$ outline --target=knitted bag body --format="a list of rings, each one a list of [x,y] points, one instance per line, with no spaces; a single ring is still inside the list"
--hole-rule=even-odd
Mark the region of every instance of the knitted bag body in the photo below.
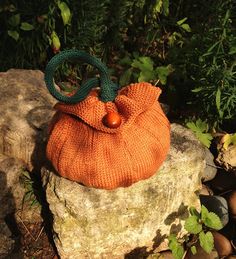
[[[51,124],[50,135],[47,146],[47,156],[59,174],[68,179],[82,183],[87,186],[106,189],[113,189],[119,187],[126,187],[140,180],[146,179],[153,175],[164,161],[168,152],[170,144],[170,128],[169,123],[161,108],[157,100],[161,92],[159,88],[147,83],[136,83],[123,88],[115,94],[113,89],[108,99],[107,93],[102,92],[103,87],[102,74],[99,83],[96,78],[90,82],[89,87],[83,85],[80,90],[84,88],[90,88],[87,92],[88,96],[79,98],[78,92],[70,97],[65,97],[55,94],[55,89],[49,76],[55,71],[51,68],[62,62],[50,63],[45,72],[45,80],[50,92],[58,99],[63,99],[63,101],[56,104],[55,108],[57,111]],[[109,113],[120,117],[120,124],[113,126],[105,123],[104,119]],[[66,52],[61,54],[63,60],[72,55]],[[98,82],[101,90],[91,90]],[[114,87],[110,81],[110,88]],[[101,95],[106,96],[101,100]]]

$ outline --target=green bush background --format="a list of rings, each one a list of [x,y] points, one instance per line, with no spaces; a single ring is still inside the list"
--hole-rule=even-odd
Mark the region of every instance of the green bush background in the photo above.
[[[0,4],[0,71],[5,71],[11,68],[44,69],[47,63],[56,51],[74,48],[87,51],[91,54],[100,58],[110,66],[113,77],[122,85],[135,81],[147,80],[158,85],[163,89],[163,99],[171,105],[176,117],[186,117],[190,116],[199,117],[206,121],[213,127],[219,127],[222,123],[229,122],[232,130],[236,116],[236,16],[236,5],[233,0],[142,0],[138,1],[124,0],[70,0],[56,1],[42,0],[38,1],[14,0],[2,0]]]

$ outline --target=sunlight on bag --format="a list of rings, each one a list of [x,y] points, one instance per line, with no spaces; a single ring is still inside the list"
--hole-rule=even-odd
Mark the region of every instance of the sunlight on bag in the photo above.
[[[107,189],[113,189],[119,187],[126,187],[138,181],[146,179],[155,174],[167,156],[170,144],[170,127],[169,122],[164,114],[160,105],[157,100],[161,92],[159,88],[145,82],[132,84],[117,91],[116,87],[113,82],[109,80],[107,69],[100,61],[84,52],[73,50],[61,52],[54,57],[47,66],[45,73],[45,82],[51,94],[60,102],[55,105],[56,113],[50,126],[50,134],[47,146],[47,156],[59,174],[63,177],[83,184],[91,187]],[[64,96],[56,91],[53,79],[53,75],[57,67],[63,62],[72,58],[85,62],[96,67],[100,73],[100,79],[96,78],[90,79],[80,87],[78,91],[72,96]],[[96,86],[100,86],[100,90],[93,90]]]

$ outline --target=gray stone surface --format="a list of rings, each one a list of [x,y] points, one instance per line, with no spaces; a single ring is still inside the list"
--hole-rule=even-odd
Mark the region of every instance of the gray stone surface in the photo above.
[[[177,124],[172,124],[171,137],[171,148],[168,157],[158,172],[152,177],[146,180],[138,182],[127,188],[118,188],[111,191],[88,188],[79,184],[60,177],[48,169],[42,168],[42,176],[49,206],[54,218],[53,228],[55,233],[54,238],[61,259],[76,259],[93,258],[110,259],[127,258],[131,255],[146,251],[161,251],[167,248],[166,238],[171,233],[175,233],[179,236],[183,236],[186,232],[183,228],[183,221],[188,215],[187,208],[190,206],[201,207],[196,193],[201,189],[201,178],[206,166],[204,150],[191,131]]]
[[[28,70],[12,69],[6,72],[0,73],[0,153],[7,155],[7,156],[20,159],[24,161],[29,169],[33,169],[36,165],[42,161],[44,152],[42,143],[45,135],[43,131],[46,125],[50,119],[53,113],[52,108],[56,101],[53,98],[49,93],[44,82],[44,74],[38,70]]]
[[[217,168],[214,162],[214,157],[213,155],[208,148],[205,148],[205,153],[206,167],[202,176],[202,181],[204,182],[212,180],[216,175],[217,171]]]
[[[16,210],[20,208],[22,204],[22,201],[25,191],[19,180],[24,165],[22,161],[0,154],[0,258],[10,258],[9,255],[14,248],[15,241],[12,238],[12,234],[7,225],[5,219],[7,217],[14,218],[14,214]]]
[[[25,190],[21,184],[20,183],[20,177],[22,173],[22,171],[24,167],[24,163],[21,161],[17,159],[11,158],[7,156],[0,154],[0,205],[1,203],[0,210],[0,219],[2,219],[8,214],[14,213],[15,212],[17,208],[21,208],[23,196],[24,196]]]

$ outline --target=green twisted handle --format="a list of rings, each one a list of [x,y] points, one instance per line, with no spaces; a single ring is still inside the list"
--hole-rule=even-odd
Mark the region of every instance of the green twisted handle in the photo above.
[[[74,104],[79,102],[85,99],[89,93],[91,89],[95,87],[100,86],[101,89],[99,97],[101,101],[106,102],[115,100],[116,95],[117,85],[110,80],[108,70],[106,66],[98,59],[94,57],[83,51],[73,50],[67,50],[61,52],[53,57],[49,62],[46,67],[45,72],[45,77],[44,79],[47,87],[52,96],[58,100],[58,101],[63,102],[69,104]],[[73,96],[65,96],[56,90],[53,78],[53,76],[58,66],[59,66],[65,61],[69,61],[72,60],[81,61],[87,63],[97,68],[100,74],[100,78],[93,78],[89,79],[84,83],[82,83],[80,87]]]

